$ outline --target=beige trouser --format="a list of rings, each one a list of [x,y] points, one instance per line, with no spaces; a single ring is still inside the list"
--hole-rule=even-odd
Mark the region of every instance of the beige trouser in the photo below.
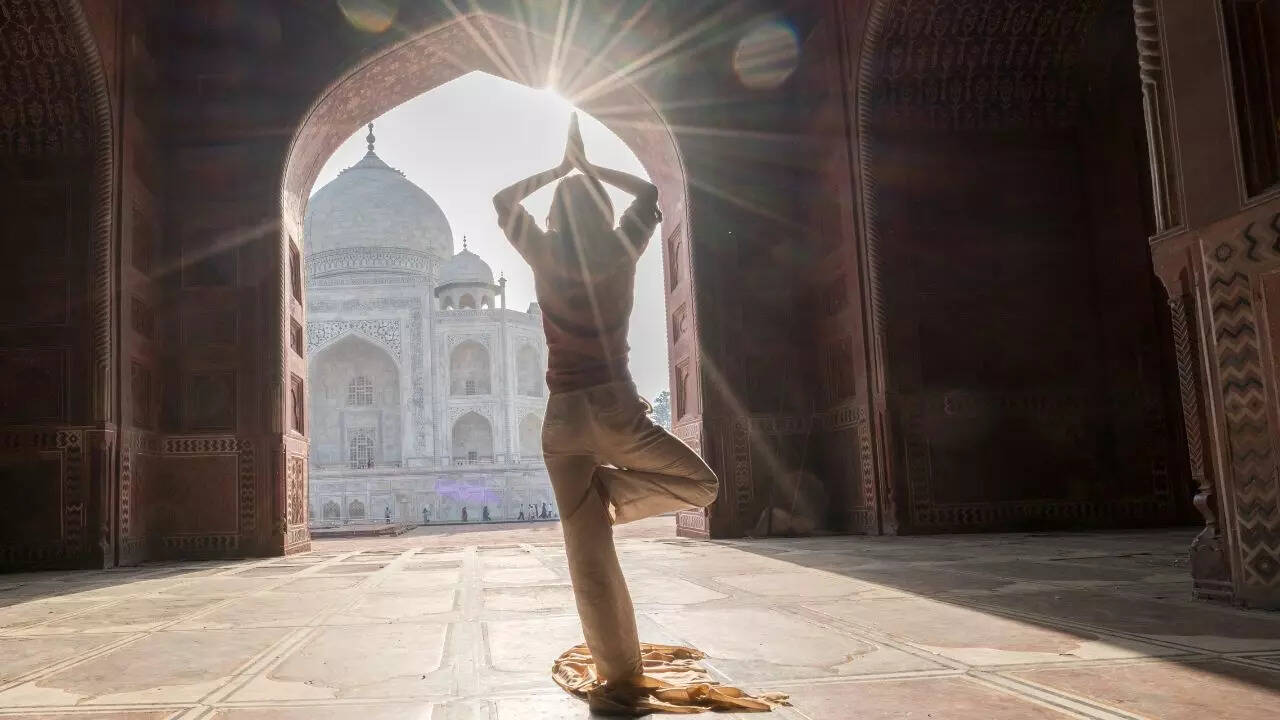
[[[624,523],[675,510],[709,505],[716,497],[719,483],[714,473],[693,450],[647,418],[647,405],[628,381],[550,395],[543,430],[543,451],[562,520],[568,564],[585,639],[601,677],[609,681],[625,680],[641,674],[641,660],[634,611],[614,546],[608,503],[614,507],[614,523]]]

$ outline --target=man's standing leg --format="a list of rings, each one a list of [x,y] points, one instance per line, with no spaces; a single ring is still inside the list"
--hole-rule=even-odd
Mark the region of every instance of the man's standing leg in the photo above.
[[[634,610],[616,553],[609,514],[593,483],[598,460],[592,455],[547,455],[546,462],[558,505],[561,509],[566,552],[576,602],[586,641],[601,677],[608,681],[624,681],[641,674],[642,668]]]

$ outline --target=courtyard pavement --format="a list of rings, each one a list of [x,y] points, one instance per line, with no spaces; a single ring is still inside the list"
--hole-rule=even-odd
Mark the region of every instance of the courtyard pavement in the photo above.
[[[1250,720],[1275,716],[1280,705],[1280,614],[1238,610],[1190,600],[1185,559],[1191,531],[947,536],[896,538],[846,537],[703,542],[673,538],[667,517],[621,529],[619,547],[638,608],[642,640],[693,645],[706,652],[712,674],[748,689],[788,691],[795,704],[772,715],[785,720],[1136,718]],[[148,718],[531,720],[589,717],[584,705],[552,685],[548,670],[555,656],[581,640],[557,524],[446,532],[430,528],[398,537],[318,541],[310,554],[264,560],[154,565],[122,570],[0,576],[0,716]]]

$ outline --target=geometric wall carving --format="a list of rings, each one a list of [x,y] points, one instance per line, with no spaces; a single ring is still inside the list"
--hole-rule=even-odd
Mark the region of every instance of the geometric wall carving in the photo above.
[[[1268,332],[1254,304],[1260,300],[1268,307],[1280,307],[1279,287],[1269,285],[1260,274],[1280,267],[1280,213],[1263,220],[1252,222],[1232,235],[1203,247],[1208,274],[1214,348],[1229,455],[1224,481],[1230,483],[1231,514],[1239,531],[1232,566],[1239,568],[1244,586],[1280,587],[1280,456],[1269,410],[1262,341]],[[1280,339],[1271,335],[1272,343]]]
[[[36,498],[32,506],[22,510],[30,516],[7,518],[0,532],[0,568],[40,564],[47,565],[74,560],[86,552],[87,511],[89,490],[85,459],[85,432],[77,430],[32,430],[0,430],[0,484],[10,496]]]
[[[934,129],[973,129],[996,130],[1069,126],[1075,120],[1080,99],[1070,82],[1085,32],[1098,12],[1099,0],[1039,0],[1017,3],[958,0],[896,0],[882,3],[888,10],[882,30],[875,102],[887,110],[886,119]],[[975,51],[998,46],[999,52]]]
[[[348,333],[354,333],[370,340],[386,349],[395,359],[402,358],[401,333],[401,322],[395,319],[384,320],[328,321],[312,321],[307,323],[307,353],[312,354]]]
[[[150,504],[162,516],[165,507],[183,507],[187,513],[193,513],[191,502],[202,503],[200,509],[187,518],[166,521],[161,517],[153,517],[155,531],[160,537],[160,549],[167,554],[189,553],[200,554],[251,550],[246,545],[252,538],[257,526],[256,476],[255,449],[252,441],[232,436],[168,436],[163,439],[157,479],[148,495]]]

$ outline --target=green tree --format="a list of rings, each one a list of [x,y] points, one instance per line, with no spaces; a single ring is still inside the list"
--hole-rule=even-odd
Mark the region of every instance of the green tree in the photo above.
[[[657,395],[652,404],[652,411],[650,415],[651,420],[668,431],[672,429],[670,398],[670,391],[664,390]]]

